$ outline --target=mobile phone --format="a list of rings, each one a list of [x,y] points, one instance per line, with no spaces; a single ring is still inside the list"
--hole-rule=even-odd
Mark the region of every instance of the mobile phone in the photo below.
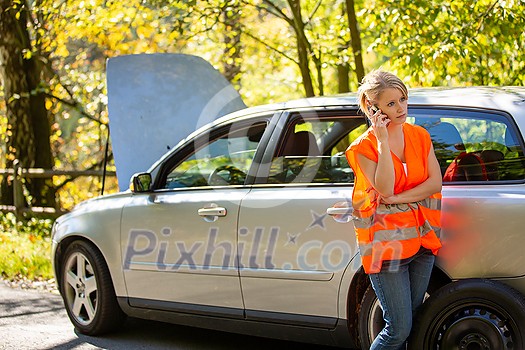
[[[370,105],[369,107],[369,111],[370,110],[372,114],[375,114],[378,110],[379,112],[379,108],[375,105]]]

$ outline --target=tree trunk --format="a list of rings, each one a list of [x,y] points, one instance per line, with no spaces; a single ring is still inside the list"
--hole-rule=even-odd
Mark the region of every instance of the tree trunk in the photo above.
[[[309,52],[308,47],[309,43],[304,31],[304,23],[302,19],[300,0],[288,0],[293,16],[293,27],[296,33],[297,47],[298,50],[299,66],[305,90],[305,96],[310,97],[315,96],[309,65]]]
[[[346,0],[346,6],[348,21],[348,25],[350,30],[351,38],[351,44],[355,62],[355,72],[358,84],[361,82],[365,74],[364,66],[363,64],[362,47],[359,28],[358,25],[355,10],[355,5],[354,0]]]
[[[228,4],[228,6],[222,9],[222,15],[225,26],[225,30],[223,39],[224,47],[222,62],[223,68],[223,73],[227,80],[235,86],[239,91],[241,83],[241,65],[242,51],[241,34],[242,30],[241,23],[241,10],[239,2],[235,1]]]
[[[31,55],[32,49],[27,25],[28,17],[28,10],[25,3],[20,3],[9,0],[1,0],[0,5],[0,76],[4,90],[4,96],[6,103],[6,113],[8,124],[5,137],[6,147],[6,167],[11,168],[15,159],[20,161],[21,167],[26,168],[35,167],[52,168],[52,157],[49,138],[50,130],[48,115],[45,106],[45,98],[42,91],[41,70],[34,55]],[[55,192],[51,180],[26,179],[27,187],[31,195],[33,205],[46,206],[55,206]],[[13,204],[13,190],[6,178],[2,179],[1,195],[2,203]]]
[[[343,62],[336,64],[337,71],[338,89],[338,93],[346,93],[350,91],[350,83],[349,79],[350,71],[350,67],[347,61],[343,59]],[[345,41],[338,49],[340,58],[343,57],[343,52],[350,47],[350,41]],[[343,17],[346,13],[346,4],[342,3],[341,11]]]
[[[349,63],[343,63],[338,65],[337,65],[338,87],[338,93],[345,93],[350,91],[349,84],[349,80],[350,68],[348,64]]]

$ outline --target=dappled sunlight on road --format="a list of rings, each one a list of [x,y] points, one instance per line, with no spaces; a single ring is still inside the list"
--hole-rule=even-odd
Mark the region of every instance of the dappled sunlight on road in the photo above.
[[[0,349],[21,349],[60,350],[73,349],[78,350],[97,349],[130,350],[138,349],[159,350],[163,349],[180,350],[195,350],[220,349],[229,350],[234,346],[238,348],[249,348],[253,350],[273,348],[278,348],[309,350],[319,350],[325,348],[320,346],[282,341],[169,324],[160,322],[142,320],[129,318],[120,331],[101,337],[94,337],[86,336],[75,331],[67,316],[60,296],[52,293],[10,288],[2,282],[0,288]]]

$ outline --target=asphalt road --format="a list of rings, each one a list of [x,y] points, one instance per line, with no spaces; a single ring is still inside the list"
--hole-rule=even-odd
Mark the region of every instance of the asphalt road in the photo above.
[[[274,349],[297,349],[306,350],[335,349],[311,345],[226,333],[149,321],[134,319],[128,319],[121,331],[102,337],[91,337],[80,334],[75,331],[67,316],[60,297],[55,294],[33,290],[12,289],[0,281],[0,349],[57,349],[61,350],[70,349],[80,350],[91,349],[100,349],[131,350],[139,349],[158,350],[162,349],[179,350],[196,350],[246,348],[251,350]]]

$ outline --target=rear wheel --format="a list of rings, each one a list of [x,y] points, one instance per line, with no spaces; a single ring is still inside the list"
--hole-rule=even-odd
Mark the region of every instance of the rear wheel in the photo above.
[[[424,303],[423,308],[414,325],[413,334],[408,347],[413,350],[430,349],[446,350],[451,349],[468,350],[472,349],[489,350],[510,350],[525,349],[525,297],[510,287],[501,283],[487,280],[464,280],[447,284],[435,293]]]
[[[385,327],[385,322],[383,316],[383,310],[377,297],[371,285],[369,285],[363,296],[359,309],[358,316],[358,336],[362,349],[369,349],[372,343],[381,330]],[[429,297],[429,293],[437,289],[437,281],[431,280],[426,294],[425,295],[425,301]]]
[[[383,317],[383,311],[379,301],[371,285],[369,285],[363,296],[358,313],[358,332],[359,340],[362,349],[369,349],[374,339],[384,327],[385,323]]]
[[[108,332],[121,325],[126,317],[118,305],[109,271],[101,253],[90,244],[83,241],[74,241],[66,250],[62,261],[60,290],[69,318],[79,332],[89,335],[96,335]]]

